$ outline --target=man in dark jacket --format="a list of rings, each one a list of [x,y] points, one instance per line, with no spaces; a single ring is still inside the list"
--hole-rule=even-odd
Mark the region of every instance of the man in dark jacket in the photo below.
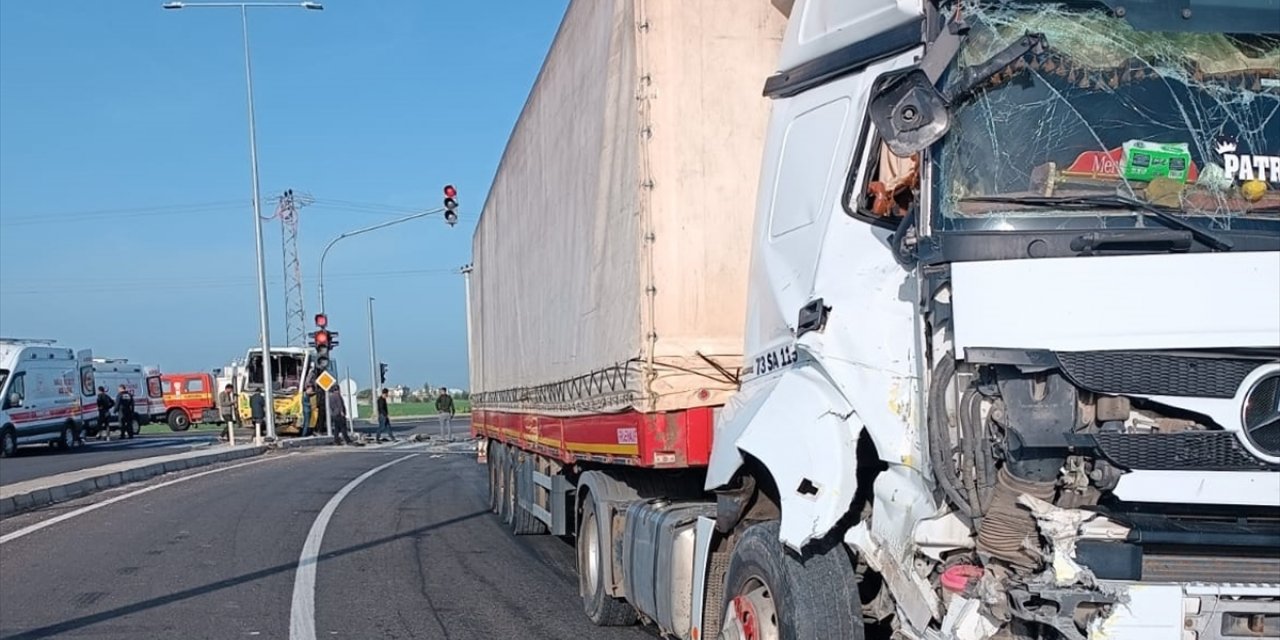
[[[110,416],[111,409],[115,406],[115,402],[108,394],[104,386],[99,386],[96,401],[98,412],[98,432],[97,436],[99,440],[109,440]]]
[[[388,404],[389,390],[384,387],[376,401],[377,423],[377,441],[381,443],[384,439],[382,433],[385,427],[387,434],[386,440],[395,441],[396,439],[392,430],[389,414]]]
[[[334,431],[334,443],[340,445],[345,440],[345,444],[355,444],[350,436],[345,403],[339,387],[335,385],[328,393],[328,409],[331,413],[331,419]]]
[[[455,412],[454,401],[446,388],[441,388],[440,393],[436,401],[435,405],[438,415],[442,438],[450,438],[451,422]]]
[[[132,394],[125,385],[121,384],[115,402],[120,423],[121,437],[133,438],[136,430],[136,419],[134,399]]]
[[[262,393],[261,389],[255,389],[249,400],[251,418],[255,428],[255,437],[263,435],[262,430],[265,426],[265,418],[266,412],[265,399]]]

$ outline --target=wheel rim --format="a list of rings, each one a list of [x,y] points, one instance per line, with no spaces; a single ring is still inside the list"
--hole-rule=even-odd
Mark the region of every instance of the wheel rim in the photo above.
[[[594,597],[599,580],[600,560],[600,552],[598,544],[599,537],[596,519],[594,511],[588,513],[583,522],[582,533],[583,540],[581,541],[583,558],[582,573],[586,595]]]
[[[724,618],[725,623],[721,635],[721,640],[779,640],[779,635],[777,611],[768,588],[760,580],[752,578],[744,588],[745,593],[736,596],[730,600]]]
[[[16,451],[16,443],[15,436],[10,432],[5,432],[1,438],[0,436],[0,446],[6,456],[12,456]]]
[[[63,434],[63,443],[64,447],[69,449],[73,447],[75,443],[74,430],[70,427],[64,427]]]

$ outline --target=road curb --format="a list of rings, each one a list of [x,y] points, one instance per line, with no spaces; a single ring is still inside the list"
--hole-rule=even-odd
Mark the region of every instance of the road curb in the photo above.
[[[327,436],[309,436],[307,437],[298,437],[278,440],[270,446],[274,448],[281,449],[289,449],[322,446],[332,442],[332,438]]]
[[[80,497],[113,487],[149,479],[156,476],[183,470],[260,455],[269,450],[267,446],[241,445],[214,451],[199,451],[120,462],[17,483],[0,488],[0,516],[6,516],[47,505]]]

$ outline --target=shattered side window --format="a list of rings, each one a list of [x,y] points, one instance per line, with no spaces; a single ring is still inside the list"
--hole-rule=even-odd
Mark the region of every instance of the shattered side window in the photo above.
[[[932,157],[940,230],[1111,227],[1135,226],[1135,215],[1125,210],[1068,211],[965,200],[973,197],[1124,196],[1157,204],[1208,227],[1227,229],[1273,229],[1280,218],[1280,41],[1275,36],[1140,32],[1103,10],[1075,10],[1052,4],[963,5],[962,9],[972,29],[948,77],[954,79],[964,68],[984,63],[1025,33],[1044,33],[1047,50],[1015,61],[953,107],[951,129]]]

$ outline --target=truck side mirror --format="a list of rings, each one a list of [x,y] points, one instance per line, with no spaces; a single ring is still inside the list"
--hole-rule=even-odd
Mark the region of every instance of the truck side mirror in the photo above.
[[[905,157],[926,149],[945,135],[950,125],[948,106],[943,96],[922,70],[915,68],[905,72],[896,72],[881,76],[874,85],[869,105],[869,114],[882,139],[894,154]]]

